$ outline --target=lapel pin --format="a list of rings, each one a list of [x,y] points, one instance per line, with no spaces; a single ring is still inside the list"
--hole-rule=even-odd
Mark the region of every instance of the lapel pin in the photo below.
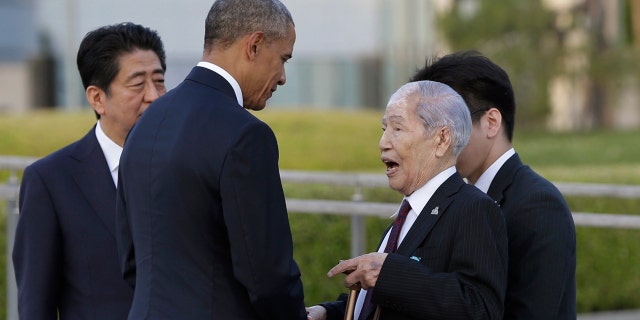
[[[431,212],[432,215],[438,215],[438,212],[439,208],[437,205]]]

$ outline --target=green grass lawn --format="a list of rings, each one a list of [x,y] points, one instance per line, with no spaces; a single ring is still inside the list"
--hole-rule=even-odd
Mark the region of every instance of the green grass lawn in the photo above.
[[[379,159],[378,141],[380,137],[382,111],[350,112],[333,110],[321,111],[302,110],[292,111],[267,109],[255,115],[271,125],[279,141],[281,170],[302,170],[383,173],[384,168]],[[608,132],[551,133],[540,131],[517,132],[514,144],[524,162],[552,181],[630,184],[640,184],[640,131]],[[578,227],[578,258],[577,279],[579,312],[606,310],[640,308],[640,230],[624,230]],[[325,274],[338,260],[349,257],[349,217],[291,213],[290,218],[295,248],[295,257],[302,271],[307,305],[333,299],[344,290],[341,277],[330,279]],[[0,115],[0,155],[43,156],[77,139],[86,133],[95,122],[94,114],[87,110],[71,112],[38,112],[21,115]],[[572,211],[640,214],[640,200],[571,197],[567,199]],[[329,186],[284,184],[286,197],[299,198],[349,199],[354,190]],[[377,218],[367,218],[367,246],[372,251],[379,240],[379,236],[390,221]],[[388,202],[400,202],[401,196],[387,188],[364,190],[366,200]],[[0,240],[5,241],[5,204],[0,201]],[[4,277],[0,277],[0,300],[4,295]],[[4,315],[4,304],[0,302],[0,320]],[[7,176],[0,172],[0,181]],[[6,254],[2,245],[0,255]]]

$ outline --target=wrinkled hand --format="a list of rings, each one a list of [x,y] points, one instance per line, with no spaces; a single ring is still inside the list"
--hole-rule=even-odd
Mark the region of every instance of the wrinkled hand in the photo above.
[[[307,314],[307,319],[310,320],[326,320],[327,315],[326,310],[324,307],[318,305],[306,308]]]
[[[386,253],[382,253],[374,252],[351,259],[342,261],[331,269],[328,273],[329,278],[338,274],[343,273],[347,274],[344,282],[346,287],[351,288],[354,286],[359,284],[363,289],[367,290],[370,288],[375,287],[381,268],[388,254]]]

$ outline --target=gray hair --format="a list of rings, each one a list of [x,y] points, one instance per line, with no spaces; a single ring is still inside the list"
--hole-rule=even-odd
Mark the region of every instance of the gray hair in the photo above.
[[[393,101],[403,100],[417,104],[417,114],[423,121],[427,133],[431,133],[435,129],[441,127],[447,127],[450,129],[453,149],[456,158],[468,142],[471,134],[472,126],[471,117],[468,109],[463,99],[458,93],[448,86],[439,82],[429,81],[418,81],[406,84],[393,94],[390,100]]]
[[[289,24],[294,25],[292,17],[285,5],[278,0],[217,0],[213,4],[205,20],[205,27],[204,46],[205,52],[211,50],[214,45],[224,47],[231,45],[234,41],[248,34],[258,31],[264,32],[266,41],[269,42],[286,37],[289,29]]]

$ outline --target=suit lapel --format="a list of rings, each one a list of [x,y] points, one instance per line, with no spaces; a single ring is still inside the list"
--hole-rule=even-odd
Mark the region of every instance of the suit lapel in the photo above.
[[[77,161],[77,165],[72,167],[72,175],[84,196],[91,205],[93,209],[94,214],[96,214],[111,234],[115,236],[115,212],[116,190],[104,155],[95,135],[95,126],[92,130],[82,138],[71,156]]]
[[[513,180],[517,171],[524,167],[517,153],[516,153],[507,160],[504,164],[499,170],[491,183],[487,193],[495,202],[502,206],[504,199],[504,192],[513,182]]]
[[[408,256],[417,249],[430,232],[442,215],[446,214],[447,209],[453,200],[452,196],[461,188],[464,183],[460,175],[456,172],[439,187],[427,203],[398,248],[397,253]]]

